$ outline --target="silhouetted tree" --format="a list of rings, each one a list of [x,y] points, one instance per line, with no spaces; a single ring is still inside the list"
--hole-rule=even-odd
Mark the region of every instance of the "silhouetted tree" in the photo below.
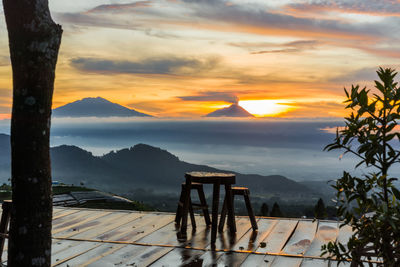
[[[270,215],[272,217],[283,217],[283,215],[277,202],[276,201],[273,205]]]
[[[3,0],[4,11],[8,32],[10,53],[13,75],[13,101],[11,127],[12,171],[12,203],[8,257],[7,266],[50,266],[52,211],[51,184],[51,175],[49,147],[51,108],[55,75],[55,70],[62,33],[61,26],[54,23],[51,17],[47,0]]]
[[[267,204],[265,203],[263,203],[260,210],[260,215],[263,216],[268,216],[269,210],[269,208]]]
[[[315,207],[314,208],[314,215],[316,219],[323,219],[327,217],[327,213],[326,208],[322,199],[320,198],[317,203]]]

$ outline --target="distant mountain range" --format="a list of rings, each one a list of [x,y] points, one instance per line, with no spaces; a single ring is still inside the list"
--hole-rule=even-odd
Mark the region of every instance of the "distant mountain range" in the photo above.
[[[115,193],[128,193],[139,188],[150,189],[156,192],[170,192],[179,193],[180,185],[184,180],[184,172],[194,171],[229,172],[231,171],[221,170],[207,166],[193,164],[182,161],[177,157],[165,150],[143,144],[139,144],[128,149],[124,149],[98,157],[78,147],[64,145],[51,148],[51,153],[53,180],[69,184],[78,184],[83,183],[89,187]],[[314,192],[307,187],[285,177],[278,175],[263,176],[254,174],[244,174],[236,173],[238,185],[249,187],[253,194],[309,194]],[[10,176],[10,160],[9,135],[0,135],[0,174],[5,181]]]
[[[53,110],[53,116],[56,117],[114,117],[151,117],[153,116],[143,113],[139,112],[133,109],[130,109],[118,104],[109,101],[105,99],[100,97],[94,98],[84,98],[57,108]]]
[[[210,113],[205,116],[207,117],[254,117],[253,115],[248,112],[243,108],[237,104],[233,104],[230,106],[225,108],[219,109]]]
[[[101,97],[96,97],[94,98],[90,97],[86,98],[72,102],[54,109],[52,115],[54,117],[152,117],[151,115],[139,112],[133,109],[130,109],[116,103],[113,103],[108,100]],[[235,103],[228,107],[216,110],[204,116],[206,117],[255,117],[248,112],[242,107]]]

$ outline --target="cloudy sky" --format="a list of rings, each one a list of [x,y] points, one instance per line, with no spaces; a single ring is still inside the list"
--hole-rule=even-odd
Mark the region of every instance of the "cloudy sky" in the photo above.
[[[160,117],[198,117],[236,102],[262,115],[286,117],[335,117],[343,115],[343,87],[355,83],[368,86],[376,77],[375,70],[380,66],[399,68],[400,48],[400,0],[394,0],[331,0],[308,1],[304,0],[150,0],[146,1],[108,0],[49,0],[54,20],[63,26],[64,31],[58,64],[54,100],[54,108],[85,97],[100,96],[134,109]],[[0,5],[0,117],[8,117],[11,105],[11,69],[8,57],[7,35],[2,8]]]

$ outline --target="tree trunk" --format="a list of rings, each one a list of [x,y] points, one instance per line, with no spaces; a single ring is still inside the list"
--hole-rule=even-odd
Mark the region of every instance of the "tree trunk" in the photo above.
[[[10,52],[13,74],[13,101],[11,127],[12,170],[12,204],[8,258],[8,266],[50,266],[51,246],[52,200],[51,191],[51,173],[49,147],[51,108],[55,74],[55,70],[62,32],[61,26],[54,23],[50,15],[47,0],[3,0],[3,4],[8,32]]]

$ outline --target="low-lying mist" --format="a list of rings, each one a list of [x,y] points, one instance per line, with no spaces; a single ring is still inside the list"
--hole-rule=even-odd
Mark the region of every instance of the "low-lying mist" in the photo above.
[[[354,172],[355,159],[346,154],[341,161],[339,152],[323,152],[324,146],[331,142],[335,135],[330,131],[322,130],[343,126],[341,122],[329,120],[325,121],[271,119],[237,119],[233,120],[209,119],[190,120],[186,119],[177,120],[173,119],[141,118],[55,118],[52,125],[51,145],[56,146],[64,144],[75,145],[91,152],[95,155],[102,155],[110,151],[130,147],[140,142],[165,149],[187,162],[208,165],[213,167],[247,173],[253,173],[265,175],[279,174],[298,181],[305,180],[327,180],[339,178],[343,170]],[[0,131],[9,134],[9,122],[3,120],[0,124]],[[400,173],[400,167],[391,171],[395,173]],[[355,171],[359,174],[367,171],[360,169]]]

